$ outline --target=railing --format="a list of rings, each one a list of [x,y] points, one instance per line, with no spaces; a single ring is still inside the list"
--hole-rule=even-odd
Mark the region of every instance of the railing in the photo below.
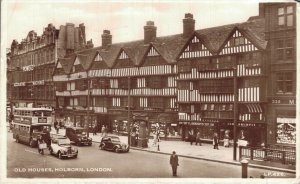
[[[239,155],[240,159],[243,157],[250,158],[250,160],[259,160],[276,162],[280,162],[283,164],[288,164],[295,165],[296,163],[296,152],[291,150],[279,150],[279,148],[277,146],[276,149],[267,148],[255,147],[248,147],[240,146],[239,149]]]

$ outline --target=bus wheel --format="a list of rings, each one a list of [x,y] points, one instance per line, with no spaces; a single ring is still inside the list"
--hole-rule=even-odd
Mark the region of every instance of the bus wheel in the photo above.
[[[58,158],[61,159],[62,159],[62,155],[60,151],[58,153]]]
[[[33,138],[31,138],[29,143],[30,147],[34,147],[34,141],[31,139]]]

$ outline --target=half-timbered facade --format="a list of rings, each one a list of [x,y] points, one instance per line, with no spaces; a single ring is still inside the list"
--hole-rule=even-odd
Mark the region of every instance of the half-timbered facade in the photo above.
[[[233,135],[234,111],[234,106],[235,94],[237,95],[238,125],[238,132],[242,132],[246,139],[252,144],[260,144],[265,141],[265,128],[266,130],[264,105],[265,99],[264,90],[265,86],[264,69],[264,55],[265,43],[260,43],[252,36],[247,36],[253,34],[250,30],[253,23],[257,26],[264,26],[264,20],[260,19],[254,19],[245,23],[219,27],[196,31],[179,57],[178,64],[178,91],[179,115],[179,124],[183,124],[183,131],[186,138],[189,133],[195,133],[199,131],[203,139],[211,139],[214,132],[218,133],[222,140],[226,130],[231,133],[231,139]],[[251,30],[261,33],[263,30]],[[236,80],[237,89],[233,88]]]
[[[195,30],[195,21],[192,14],[186,14],[183,20],[183,34],[160,37],[156,37],[156,28],[150,20],[144,28],[144,40],[113,44],[109,30],[104,30],[102,37],[102,46],[78,52],[70,56],[59,59],[54,74],[53,79],[56,84],[56,97],[57,106],[65,117],[69,122],[81,126],[94,123],[107,126],[110,132],[123,133],[127,134],[129,121],[138,128],[139,122],[146,122],[149,134],[160,125],[161,135],[167,138],[176,138],[184,140],[190,133],[200,132],[201,138],[210,140],[216,131],[222,140],[225,132],[229,132],[230,139],[233,139],[233,128],[236,121],[238,139],[243,139],[255,146],[272,143],[282,137],[282,131],[278,133],[282,126],[294,127],[295,109],[295,44],[291,39],[295,37],[295,5],[261,3],[258,16],[251,17],[245,22],[204,29]],[[281,24],[273,34],[273,26],[269,22],[271,12],[278,15],[276,21]],[[274,104],[278,102],[289,102],[284,106],[280,103]],[[285,30],[292,34],[284,34]],[[289,109],[286,113],[284,107]],[[278,57],[275,62],[274,56]]]

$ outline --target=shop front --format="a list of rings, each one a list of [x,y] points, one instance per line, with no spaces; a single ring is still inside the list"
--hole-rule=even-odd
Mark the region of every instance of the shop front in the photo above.
[[[276,118],[276,143],[278,144],[295,145],[296,143],[296,118],[293,114],[293,112],[288,113],[287,111],[285,114],[279,113]]]
[[[233,121],[225,121],[211,120],[211,122],[189,121],[191,122],[179,122],[182,126],[183,133],[182,140],[187,140],[189,134],[196,136],[197,133],[200,132],[200,137],[203,141],[207,141],[211,142],[213,138],[214,133],[217,133],[220,141],[223,142],[225,138],[229,139],[231,143],[233,143],[234,133],[234,126]],[[238,122],[236,132],[237,137],[237,141],[245,141],[250,146],[259,146],[263,143],[265,143],[265,138],[266,124],[262,122]]]

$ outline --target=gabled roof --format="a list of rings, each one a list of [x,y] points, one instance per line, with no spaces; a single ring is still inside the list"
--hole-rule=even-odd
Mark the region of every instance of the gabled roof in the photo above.
[[[67,58],[59,58],[58,61],[62,66],[62,67],[66,74],[69,74],[70,73],[76,57],[77,56],[73,55]]]
[[[226,43],[236,29],[239,31],[260,49],[265,49],[267,45],[267,41],[265,39],[265,35],[264,31],[265,27],[265,20],[260,17],[254,17],[245,22],[241,23],[232,24],[198,30],[197,29],[191,37],[183,37],[183,34],[179,34],[168,36],[156,37],[150,44],[145,44],[143,40],[111,44],[106,47],[102,47],[102,46],[76,52],[76,53],[68,58],[64,58],[59,60],[66,73],[70,73],[73,64],[76,56],[78,56],[82,65],[85,70],[89,69],[98,53],[102,58],[108,67],[112,68],[114,65],[122,49],[126,53],[135,66],[141,65],[144,58],[149,50],[153,46],[166,62],[171,64],[177,62],[177,58],[184,50],[184,48],[189,42],[194,35],[198,37],[212,54],[217,55]]]
[[[123,48],[126,53],[127,53],[129,57],[136,66],[140,64],[142,61],[148,50],[150,45],[149,44],[145,44],[141,43],[141,44],[132,45],[132,47],[125,47]],[[142,42],[141,40],[140,42]]]
[[[121,48],[122,48],[123,44],[122,43],[120,44],[114,44],[110,45],[106,48],[104,49],[102,49],[98,51],[100,55],[106,63],[108,66],[109,67],[111,68],[114,64],[117,58]]]
[[[222,48],[225,43],[229,38],[235,29],[237,29],[256,45],[261,49],[265,49],[267,44],[267,40],[264,40],[265,36],[264,32],[265,28],[265,20],[259,17],[255,19],[251,19],[246,22],[242,23],[231,24],[222,26],[214,27],[200,30],[196,30],[195,33],[197,35],[205,42],[205,44],[212,53],[217,54]]]
[[[178,34],[176,35],[167,36],[161,37],[157,37],[153,43],[152,44],[154,47],[168,63],[175,63],[177,58],[181,52],[183,48],[189,39],[190,38],[183,37],[183,35],[182,34]]]

